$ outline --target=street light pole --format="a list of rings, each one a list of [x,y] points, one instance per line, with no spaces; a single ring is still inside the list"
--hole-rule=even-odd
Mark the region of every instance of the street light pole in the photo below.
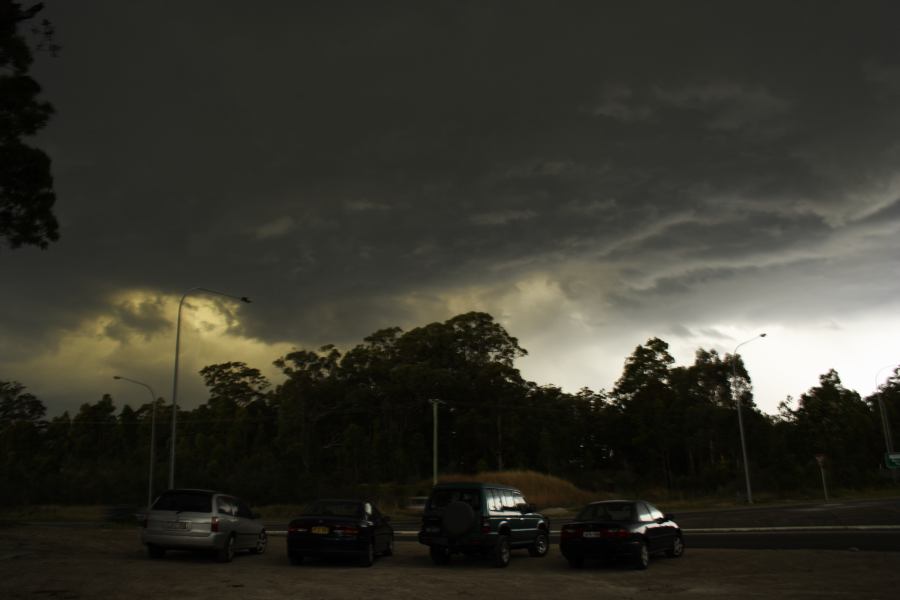
[[[152,502],[153,480],[155,457],[155,421],[156,405],[157,397],[150,386],[142,382],[128,378],[119,376],[113,376],[113,379],[127,381],[145,387],[151,395],[151,425],[150,448],[149,470],[148,489],[148,495],[147,508],[150,509]]]
[[[225,293],[201,287],[195,287],[187,290],[182,296],[179,303],[176,325],[176,337],[174,367],[172,403],[172,423],[169,480],[169,489],[174,489],[175,458],[176,440],[177,400],[179,365],[180,337],[180,329],[182,310],[184,302],[188,295],[194,292],[203,292],[230,298],[247,303],[252,302],[246,297],[240,297]]]
[[[736,371],[737,351],[740,347],[757,339],[763,338],[768,334],[762,333],[737,345],[734,350],[732,356],[732,390],[735,400],[738,418],[742,456],[748,504],[753,504],[748,462],[740,398],[740,393],[736,388],[737,378]]]
[[[437,399],[429,399],[428,402],[433,406],[433,485],[437,485],[438,461],[438,405],[447,403]]]

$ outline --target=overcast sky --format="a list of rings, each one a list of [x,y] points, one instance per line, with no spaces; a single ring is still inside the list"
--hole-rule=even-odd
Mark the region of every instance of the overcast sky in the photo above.
[[[216,361],[241,360],[274,375],[270,362],[294,348],[350,347],[381,327],[409,329],[471,310],[491,312],[530,354],[517,363],[527,379],[567,390],[612,388],[628,355],[651,336],[666,339],[678,365],[690,365],[698,347],[726,353],[763,331],[769,335],[741,348],[760,408],[773,414],[780,400],[806,392],[830,368],[837,369],[846,386],[868,395],[900,361],[900,5],[893,1],[527,2],[313,2],[48,0],[43,14],[55,23],[60,56],[38,55],[34,73],[58,113],[35,142],[52,156],[62,239],[47,250],[0,250],[3,309],[0,313],[0,379],[20,381],[43,400],[52,415],[112,393],[118,405],[147,402],[147,391],[111,379],[116,374],[144,381],[170,399],[177,303],[183,292],[195,285],[253,298],[249,306],[191,295],[183,326],[180,401],[191,407],[206,400],[197,370]]]

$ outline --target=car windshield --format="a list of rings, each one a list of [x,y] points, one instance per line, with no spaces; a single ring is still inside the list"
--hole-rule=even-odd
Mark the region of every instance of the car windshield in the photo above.
[[[185,512],[212,513],[212,495],[204,492],[172,491],[161,495],[153,506],[153,510],[163,510]]]
[[[582,509],[576,518],[579,521],[600,521],[631,522],[635,520],[635,512],[633,503],[625,502],[605,502],[603,503],[591,504]]]
[[[470,505],[475,511],[479,510],[481,505],[480,496],[480,491],[472,489],[442,489],[434,491],[429,502],[432,509],[440,509],[445,507],[455,501],[460,501]]]
[[[313,502],[305,507],[304,514],[308,515],[323,516],[356,517],[362,516],[363,512],[363,508],[361,502],[351,501],[337,501],[324,500]]]

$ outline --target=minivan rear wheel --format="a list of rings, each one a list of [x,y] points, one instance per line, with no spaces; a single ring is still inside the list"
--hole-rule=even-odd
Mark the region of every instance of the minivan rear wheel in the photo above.
[[[262,530],[258,536],[257,542],[255,547],[251,549],[251,552],[255,554],[262,554],[265,552],[267,545],[267,534],[265,530]]]
[[[222,548],[219,549],[217,553],[217,560],[224,563],[231,562],[234,557],[235,551],[235,540],[233,535],[228,537]]]

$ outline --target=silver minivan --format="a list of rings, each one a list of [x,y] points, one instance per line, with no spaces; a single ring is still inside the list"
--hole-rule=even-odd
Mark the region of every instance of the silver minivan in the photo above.
[[[252,553],[260,554],[264,552],[267,544],[267,535],[264,526],[244,502],[234,496],[214,491],[194,489],[173,489],[160,495],[146,514],[142,522],[141,541],[146,546],[149,558],[162,558],[167,550],[188,550],[213,551],[220,562],[230,562],[237,550],[248,550]]]

